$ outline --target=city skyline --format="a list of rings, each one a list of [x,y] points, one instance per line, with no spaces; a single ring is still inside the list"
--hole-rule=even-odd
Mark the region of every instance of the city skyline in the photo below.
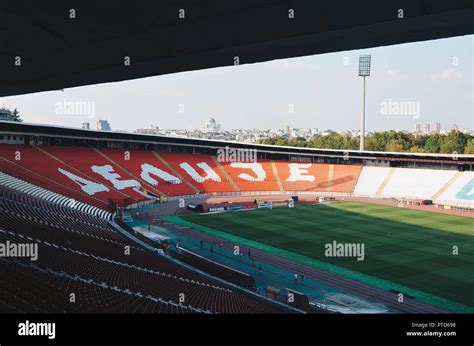
[[[264,139],[273,137],[302,138],[308,140],[316,136],[325,136],[333,133],[337,133],[343,135],[347,135],[354,138],[360,136],[360,130],[356,129],[348,129],[336,131],[329,129],[307,128],[294,128],[287,125],[283,128],[251,129],[240,128],[232,129],[222,129],[219,123],[215,119],[211,118],[201,125],[200,129],[184,130],[186,129],[169,129],[156,127],[150,128],[140,128],[135,130],[134,133],[161,135],[177,137],[214,139],[246,142],[255,143],[260,139]],[[420,135],[424,136],[435,134],[447,135],[452,130],[460,131],[465,134],[474,135],[474,131],[466,128],[461,128],[456,123],[443,127],[441,123],[415,124],[414,129],[399,131],[406,133],[411,133],[417,136]],[[364,135],[369,136],[381,131],[371,131],[366,130]]]

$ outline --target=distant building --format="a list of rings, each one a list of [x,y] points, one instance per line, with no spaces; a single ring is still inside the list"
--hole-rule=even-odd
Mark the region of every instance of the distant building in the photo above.
[[[430,124],[426,123],[427,124],[424,124],[423,132],[427,134],[429,134],[431,131]]]
[[[415,124],[415,128],[414,131],[418,133],[419,132],[421,132],[421,125],[419,124]]]
[[[435,123],[434,127],[434,131],[437,133],[440,133],[441,131],[441,124],[439,123]]]
[[[459,128],[458,124],[453,124],[451,128],[451,130],[458,131],[459,129]]]
[[[290,134],[290,126],[288,125],[286,125],[284,129],[284,131],[286,134]]]
[[[159,128],[158,127],[154,128],[144,129],[140,128],[135,131],[136,133],[145,134],[151,134],[149,135],[157,134],[161,134],[161,132]]]
[[[214,118],[210,117],[208,120],[201,125],[201,131],[205,133],[210,133],[219,132],[220,130],[220,126]]]
[[[82,129],[88,129],[86,130],[90,129],[90,124],[89,122],[86,122],[82,123]]]
[[[0,108],[0,120],[3,121],[10,121],[11,119],[11,111],[7,109],[3,108]]]
[[[95,129],[97,130],[104,131],[110,131],[112,130],[110,124],[107,120],[97,120],[95,125]]]

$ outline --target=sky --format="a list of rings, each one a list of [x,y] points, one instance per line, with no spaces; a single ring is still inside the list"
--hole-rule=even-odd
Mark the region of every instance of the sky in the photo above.
[[[236,66],[224,67],[73,88],[0,98],[0,105],[12,109],[17,108],[25,122],[80,127],[84,121],[93,122],[97,119],[107,119],[114,130],[132,131],[153,126],[166,129],[196,129],[211,116],[226,130],[241,128],[275,129],[284,127],[329,129],[339,131],[359,128],[362,90],[362,78],[358,76],[358,57],[362,54],[372,55],[371,76],[366,78],[366,129],[370,131],[395,130],[413,130],[415,124],[440,123],[442,128],[449,129],[455,122],[461,128],[474,129],[473,99],[474,61],[473,51],[474,35],[460,37],[309,56]],[[81,105],[89,108],[80,110]]]

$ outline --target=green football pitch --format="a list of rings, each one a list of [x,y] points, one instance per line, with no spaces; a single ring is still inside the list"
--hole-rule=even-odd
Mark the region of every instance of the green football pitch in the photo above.
[[[474,219],[470,218],[373,204],[354,202],[344,202],[325,205],[304,205],[288,208],[261,209],[250,211],[213,214],[192,214],[181,218],[198,226],[202,226],[218,235],[232,235],[244,240],[249,240],[251,245],[262,244],[262,249],[282,250],[286,257],[296,254],[293,259],[313,259],[315,263],[331,264],[333,268],[344,268],[356,273],[362,273],[364,277],[380,279],[417,292],[425,293],[474,308]],[[359,261],[354,257],[326,257],[326,245],[334,242],[364,244],[365,259]]]

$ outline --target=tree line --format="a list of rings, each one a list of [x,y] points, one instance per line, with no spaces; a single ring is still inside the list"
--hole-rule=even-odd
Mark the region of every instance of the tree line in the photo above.
[[[447,134],[441,134],[437,133],[429,134],[417,134],[392,131],[377,132],[371,135],[365,137],[365,150],[372,151],[403,152],[428,153],[443,153],[474,154],[474,136],[455,130],[451,131]],[[285,136],[278,136],[259,139],[257,143],[262,144],[301,147],[329,149],[359,150],[359,137],[335,133],[331,133],[327,135],[316,135],[308,139],[302,137],[292,138],[288,138]]]

